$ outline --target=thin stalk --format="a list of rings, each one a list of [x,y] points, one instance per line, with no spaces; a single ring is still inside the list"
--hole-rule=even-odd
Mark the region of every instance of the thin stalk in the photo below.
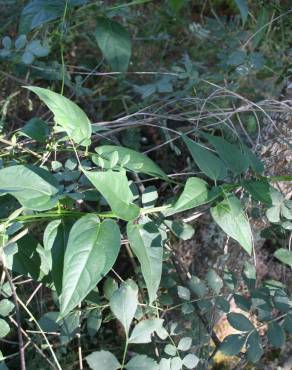
[[[123,370],[125,365],[126,356],[128,348],[128,335],[126,335],[126,341],[124,349],[123,357],[121,366],[121,370]]]

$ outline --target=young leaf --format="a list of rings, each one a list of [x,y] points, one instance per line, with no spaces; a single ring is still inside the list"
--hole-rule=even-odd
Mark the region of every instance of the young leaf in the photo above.
[[[140,212],[140,208],[132,203],[134,197],[130,189],[125,171],[118,172],[110,170],[104,172],[102,171],[89,171],[83,170],[84,174],[102,195],[108,203],[116,216],[124,220],[128,221],[137,218]]]
[[[185,337],[181,338],[178,344],[178,350],[182,351],[186,351],[189,350],[192,344],[192,338],[190,337]]]
[[[279,248],[274,254],[275,257],[282,262],[292,267],[292,251],[289,250],[284,248]]]
[[[253,331],[248,337],[246,344],[247,355],[247,359],[253,363],[255,363],[259,361],[264,352],[262,346],[260,337],[257,331]]]
[[[211,152],[211,151],[204,148],[200,145],[186,136],[183,136],[183,139],[187,146],[192,156],[197,165],[204,174],[210,178],[215,181],[224,179],[227,175],[227,170],[224,162]]]
[[[131,343],[150,343],[151,341],[151,335],[153,332],[161,330],[163,323],[163,319],[147,319],[138,323],[133,330],[130,337],[128,342]]]
[[[251,254],[252,250],[252,233],[248,219],[246,217],[239,200],[234,196],[230,196],[211,209],[211,214],[216,223],[222,228],[225,233],[237,241],[244,248],[247,253]]]
[[[13,310],[15,305],[9,300],[7,299],[2,299],[0,302],[0,316],[5,317],[9,315]]]
[[[92,353],[86,357],[85,358],[91,370],[115,370],[120,369],[121,365],[116,358],[111,352],[102,350],[103,351],[97,351]]]
[[[121,287],[113,293],[110,302],[110,307],[113,313],[116,317],[122,324],[125,330],[126,336],[128,337],[129,330],[130,326],[135,314],[138,304],[138,288],[135,282],[131,280],[128,280],[124,283],[122,283]]]
[[[6,321],[0,318],[0,338],[3,338],[7,336],[10,331],[10,327]]]
[[[54,176],[42,168],[30,165],[17,165],[4,168],[0,170],[0,193],[8,193],[16,198],[23,207],[32,210],[42,211],[50,209],[57,205],[59,198],[59,192],[58,183]]]
[[[90,140],[92,131],[90,122],[87,116],[83,110],[76,104],[65,97],[61,95],[50,90],[38,87],[30,86],[24,87],[35,93],[47,106],[51,110],[54,115],[55,122],[65,130],[70,138],[78,144],[85,146],[90,145]]]
[[[76,221],[70,232],[64,259],[63,281],[62,286],[62,293],[60,299],[60,310],[63,317],[67,314],[86,297],[86,296],[107,273],[112,267],[117,257],[120,247],[120,232],[116,223],[112,220],[106,220],[101,223],[96,215],[88,214]]]
[[[178,296],[183,300],[188,300],[186,301],[190,300],[190,290],[187,288],[183,286],[178,285],[177,289],[178,293]]]
[[[274,347],[279,348],[280,348],[284,345],[285,341],[285,333],[282,327],[276,322],[270,322],[268,326],[267,337],[269,341]]]
[[[177,356],[177,357],[172,358],[171,361],[171,370],[181,370],[183,363],[180,357]]]
[[[207,183],[205,181],[195,177],[187,179],[185,187],[182,193],[176,202],[173,207],[170,208],[163,212],[165,216],[169,216],[174,214],[180,212],[193,208],[206,203],[209,201],[209,196],[207,187]]]
[[[220,346],[219,350],[226,355],[233,356],[238,354],[245,343],[246,337],[245,335],[237,334],[232,334],[225,337]]]
[[[97,17],[97,24],[95,34],[96,40],[100,49],[101,49],[103,55],[111,67],[113,71],[118,72],[126,72],[128,68],[129,61],[131,56],[131,39],[129,34],[127,30],[121,25],[117,22],[108,18],[102,17]]]
[[[125,366],[127,370],[159,370],[159,367],[156,361],[151,358],[150,358],[145,355],[137,355],[131,359]]]
[[[156,294],[160,283],[162,270],[162,265],[163,251],[161,235],[157,226],[152,221],[145,217],[140,224],[129,222],[127,226],[127,233],[130,246],[133,252],[137,257],[141,265],[142,274],[146,284],[149,297],[149,303],[152,303],[156,298]]]
[[[116,151],[118,154],[118,158],[117,166],[122,165],[122,163],[124,168],[134,172],[147,174],[151,176],[159,177],[163,179],[167,179],[167,176],[156,163],[151,160],[150,158],[143,154],[131,149],[119,146],[109,145],[105,145],[96,148],[95,151],[99,154],[92,157],[93,162],[97,164],[97,159],[101,156],[104,161],[104,168],[110,168],[109,158],[112,153]]]
[[[167,358],[161,358],[160,362],[159,363],[159,370],[171,370],[171,360],[170,358],[166,359]]]
[[[232,327],[240,331],[250,331],[254,330],[254,326],[248,318],[242,314],[233,312],[232,312],[227,315],[227,317],[228,321]]]
[[[194,369],[198,364],[200,360],[199,359],[196,355],[192,354],[187,354],[183,359],[183,365],[188,369]]]
[[[171,356],[175,356],[177,352],[177,350],[175,346],[176,345],[168,344],[167,344],[164,349],[164,352],[169,355]]]

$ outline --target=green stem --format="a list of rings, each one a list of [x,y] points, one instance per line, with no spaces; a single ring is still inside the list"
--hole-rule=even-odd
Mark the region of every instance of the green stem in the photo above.
[[[126,341],[124,349],[123,357],[121,366],[121,370],[125,369],[124,368],[126,357],[127,352],[128,348],[128,343],[129,345],[128,340],[128,334],[126,337]]]

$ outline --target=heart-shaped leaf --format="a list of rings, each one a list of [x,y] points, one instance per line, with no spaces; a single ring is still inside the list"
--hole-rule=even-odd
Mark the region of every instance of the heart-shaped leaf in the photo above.
[[[120,247],[120,232],[116,223],[112,220],[106,220],[101,223],[96,215],[88,214],[76,221],[70,232],[64,259],[63,281],[62,286],[62,293],[60,299],[60,306],[61,316],[65,316],[77,305],[83,300],[86,296],[107,273],[112,267],[117,257]]]
[[[90,143],[90,139],[92,131],[90,122],[86,114],[80,107],[70,100],[63,96],[50,90],[38,87],[30,86],[25,87],[36,94],[47,106],[51,110],[54,115],[55,122],[65,130],[70,138],[75,142],[83,146],[88,146]]]

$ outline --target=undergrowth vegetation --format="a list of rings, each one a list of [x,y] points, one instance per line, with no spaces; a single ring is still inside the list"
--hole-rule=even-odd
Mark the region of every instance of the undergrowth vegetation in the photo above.
[[[0,0],[1,40],[0,59],[0,241],[1,245],[0,306],[0,369],[178,370],[183,369],[270,369],[269,361],[285,364],[292,327],[291,274],[292,262],[291,242],[292,236],[291,166],[281,165],[291,157],[291,75],[291,12],[288,1],[206,0],[120,1],[66,0]],[[263,245],[269,246],[269,259],[280,272],[277,276],[261,273]],[[281,137],[285,160],[273,154],[263,157],[263,148]],[[198,229],[202,229],[202,219],[207,220],[203,235],[210,236],[208,248],[196,237]],[[208,252],[209,248],[217,253],[216,261]],[[188,251],[193,248],[194,256],[188,262]],[[269,161],[276,158],[276,171]],[[266,126],[272,133],[268,140]]]

